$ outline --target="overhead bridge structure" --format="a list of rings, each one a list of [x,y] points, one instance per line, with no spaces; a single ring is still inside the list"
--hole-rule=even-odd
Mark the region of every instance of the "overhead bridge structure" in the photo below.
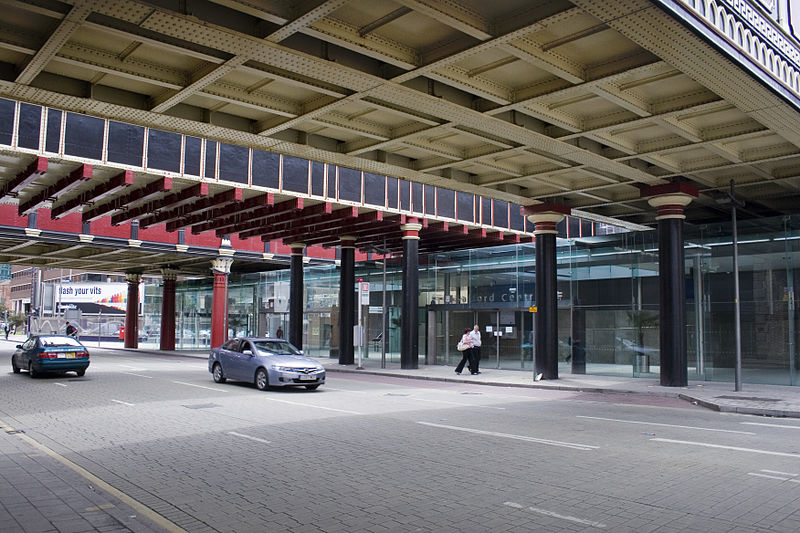
[[[662,326],[662,384],[686,384],[682,224],[712,222],[729,216],[724,201],[732,183],[752,219],[796,213],[800,200],[800,83],[799,8],[784,0],[742,2],[723,0],[510,0],[499,2],[460,0],[185,0],[0,0],[0,263],[126,272],[133,291],[143,273],[164,273],[166,292],[177,274],[216,272],[212,344],[225,340],[225,280],[231,268],[243,271],[291,267],[293,302],[301,300],[303,261],[341,261],[341,339],[352,339],[352,267],[357,251],[403,254],[404,316],[415,315],[419,253],[536,241],[537,371],[556,379],[555,238],[569,215],[589,234],[598,223],[636,230],[659,228]],[[402,365],[417,366],[417,324],[403,321]],[[289,338],[301,344],[302,308],[291,307]],[[342,363],[352,363],[352,346],[339,354]],[[125,344],[136,346],[134,323]]]

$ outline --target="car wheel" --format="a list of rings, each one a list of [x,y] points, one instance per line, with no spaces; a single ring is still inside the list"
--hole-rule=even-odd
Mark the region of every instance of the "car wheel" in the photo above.
[[[256,372],[255,377],[255,384],[258,390],[264,391],[269,389],[269,383],[267,371],[263,368],[259,368]]]
[[[220,363],[215,363],[213,367],[212,372],[214,382],[219,383],[225,383],[227,378],[225,377]]]
[[[316,385],[306,385],[306,389],[309,390],[316,390],[319,386],[319,384],[314,384]]]
[[[86,369],[80,369],[82,370],[77,370],[76,373],[78,377],[82,377],[85,375],[86,371]]]
[[[11,360],[13,373],[17,374],[20,373],[21,370],[17,365],[12,355],[12,362]]]
[[[28,361],[28,372],[31,378],[36,378],[40,375],[39,374],[34,368],[32,362]]]

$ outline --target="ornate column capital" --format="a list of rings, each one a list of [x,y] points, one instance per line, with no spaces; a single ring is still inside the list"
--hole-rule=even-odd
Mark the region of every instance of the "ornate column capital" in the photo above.
[[[684,207],[690,204],[693,199],[698,197],[700,191],[695,187],[683,182],[676,182],[661,185],[643,188],[640,192],[640,198],[648,198],[648,203],[653,207],[657,208],[657,213],[656,220],[669,219],[685,219]]]
[[[140,283],[141,279],[141,274],[139,273],[126,273],[126,279],[127,283],[132,284],[136,284]]]
[[[571,209],[563,205],[551,203],[543,203],[531,206],[523,206],[521,209],[522,214],[527,216],[528,220],[533,223],[535,228],[534,235],[545,234],[557,234],[556,225],[562,221],[566,215],[571,214]]]
[[[162,268],[161,271],[162,279],[165,281],[175,281],[177,278],[178,271],[172,269],[166,268]]]
[[[355,248],[355,242],[358,238],[355,236],[346,236],[340,236],[340,248]]]
[[[402,239],[420,239],[419,235],[419,231],[422,229],[423,225],[418,222],[416,218],[410,218],[406,224],[402,224],[400,227],[403,233]]]
[[[291,250],[292,255],[297,255],[302,254],[306,247],[306,243],[296,242],[294,243],[289,243],[288,246]]]
[[[219,257],[212,260],[211,263],[212,264],[211,269],[215,274],[222,274],[229,275],[233,259],[225,257]]]

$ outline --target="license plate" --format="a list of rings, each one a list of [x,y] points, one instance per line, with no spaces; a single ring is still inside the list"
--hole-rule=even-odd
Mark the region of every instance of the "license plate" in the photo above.
[[[65,357],[68,359],[74,359],[76,356],[75,352],[67,352],[66,354],[65,352]]]
[[[300,375],[299,378],[302,381],[312,381],[316,380],[316,377],[311,375]]]

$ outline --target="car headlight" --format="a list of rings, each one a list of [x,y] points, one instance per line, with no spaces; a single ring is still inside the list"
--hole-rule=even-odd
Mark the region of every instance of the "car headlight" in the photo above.
[[[277,365],[272,365],[272,369],[278,371],[286,372],[290,372],[294,371],[292,367],[289,367]]]

